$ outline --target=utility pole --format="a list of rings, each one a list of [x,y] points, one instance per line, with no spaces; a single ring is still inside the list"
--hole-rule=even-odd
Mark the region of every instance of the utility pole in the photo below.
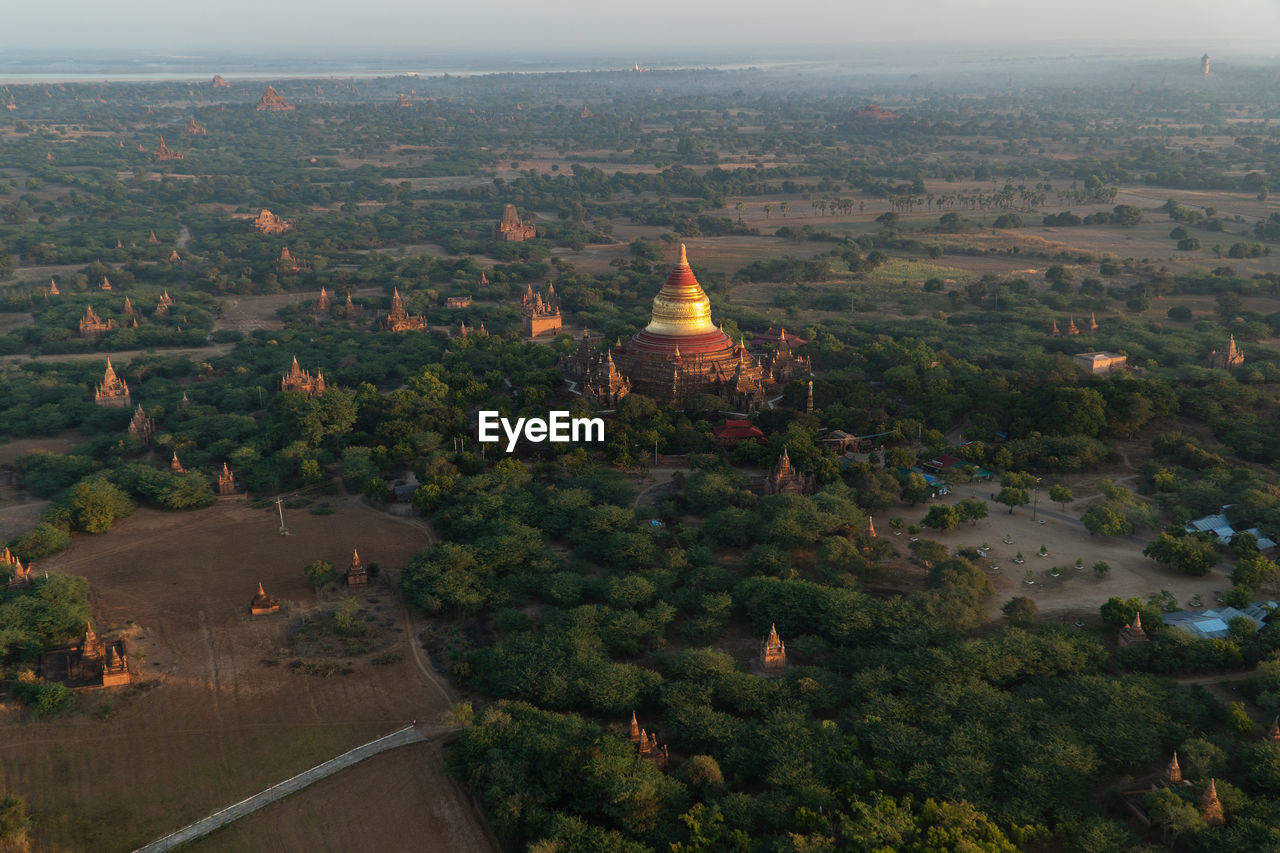
[[[1036,477],[1033,489],[1033,522],[1037,521],[1036,520],[1038,505],[1038,486],[1041,478]]]
[[[282,508],[282,496],[277,496],[277,505],[280,521],[279,534],[283,536],[289,534],[284,522]]]

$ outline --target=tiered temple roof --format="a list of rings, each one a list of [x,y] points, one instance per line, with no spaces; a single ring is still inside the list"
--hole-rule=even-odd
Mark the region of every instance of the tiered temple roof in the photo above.
[[[785,645],[776,631],[776,625],[771,625],[770,632],[761,645],[761,665],[766,673],[776,673],[784,669],[786,665],[786,656]]]
[[[812,476],[799,473],[791,462],[786,447],[765,481],[764,488],[764,495],[785,494],[812,494],[816,489],[816,482]]]
[[[114,320],[109,319],[105,320],[94,312],[91,305],[86,305],[85,315],[79,320],[79,337],[95,337],[115,328]]]
[[[189,134],[196,135],[203,135],[207,134],[206,128],[195,120],[194,116],[191,116],[184,130]]]
[[[1133,622],[1122,627],[1119,632],[1118,639],[1118,645],[1124,647],[1149,643],[1150,641],[1141,624],[1140,611],[1135,613]]]
[[[281,377],[281,391],[300,391],[309,397],[322,395],[326,387],[324,378],[320,370],[313,376],[308,372],[301,369],[295,355],[290,371]]]
[[[358,550],[353,549],[352,561],[345,574],[345,581],[348,586],[368,585],[368,574],[358,554]]]
[[[212,80],[212,88],[230,88],[230,85],[221,75],[215,74]]]
[[[157,148],[152,152],[151,159],[158,162],[162,161],[183,160],[183,155],[179,152],[174,151],[167,146],[163,136],[161,136]]]
[[[130,678],[124,639],[107,642],[101,641],[88,623],[84,637],[79,643],[45,650],[41,659],[41,670],[47,681],[62,683],[74,688],[96,688],[128,685]]]
[[[397,288],[394,288],[391,308],[389,313],[383,322],[384,328],[389,331],[397,331],[413,330],[426,331],[429,327],[427,318],[423,315],[410,314],[407,310]],[[350,295],[348,295],[348,303],[350,303]]]
[[[1215,780],[1211,778],[1208,786],[1202,795],[1200,802],[1201,816],[1205,823],[1211,826],[1220,826],[1226,823],[1222,805],[1216,792],[1216,785]]]
[[[669,753],[666,745],[659,745],[655,734],[651,734],[639,726],[637,718],[633,711],[629,739],[636,747],[640,756],[661,768],[666,767],[669,761]]]
[[[257,594],[251,599],[250,607],[251,615],[267,615],[279,612],[280,608],[280,602],[279,598],[267,595],[261,582],[260,581]]]
[[[94,397],[96,403],[103,406],[118,408],[127,408],[131,403],[130,393],[126,382],[123,377],[117,375],[108,356],[103,381],[96,386]]]
[[[1231,369],[1244,364],[1243,351],[1238,348],[1234,339],[1234,335],[1230,335],[1226,350],[1222,352],[1213,350],[1205,360],[1204,366],[1215,369]]]
[[[554,333],[562,327],[562,317],[559,297],[555,291],[553,283],[549,283],[546,293],[537,292],[529,285],[522,301],[523,332],[527,337],[535,337],[548,332]]]
[[[643,394],[664,405],[680,405],[694,394],[720,395],[728,404],[745,411],[762,407],[770,380],[760,363],[712,322],[709,301],[689,266],[686,251],[682,245],[680,259],[654,300],[650,323],[628,342],[615,347],[612,356],[618,370],[630,383],[632,392]],[[564,372],[571,379],[588,380],[592,365],[571,356],[564,365]]]
[[[4,577],[6,588],[14,589],[21,588],[30,588],[32,581],[32,572],[34,568],[34,562],[24,567],[17,555],[12,553],[9,548],[5,547],[0,555],[0,577]]]
[[[265,91],[256,107],[257,111],[291,111],[297,108],[290,103],[279,93],[275,90],[273,86],[269,85]]]
[[[524,224],[519,217],[515,206],[511,204],[505,204],[501,220],[493,228],[493,240],[503,242],[518,242],[534,238],[536,234],[536,226]]]
[[[268,209],[262,209],[251,225],[253,229],[268,235],[277,235],[285,233],[293,229],[293,223],[283,220]]]
[[[235,494],[235,481],[233,473],[230,470],[228,465],[225,461],[223,468],[218,476],[217,489],[217,493],[221,496],[229,496]]]
[[[144,444],[150,444],[156,428],[154,420],[147,415],[139,403],[128,428],[128,434]]]
[[[282,273],[291,274],[300,272],[303,267],[302,263],[292,255],[288,247],[284,246],[281,250],[281,253],[276,265],[277,270]],[[325,310],[329,307],[326,305]]]

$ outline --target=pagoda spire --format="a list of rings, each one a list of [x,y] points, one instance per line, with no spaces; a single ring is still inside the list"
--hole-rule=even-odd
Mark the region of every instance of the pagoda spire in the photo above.
[[[682,243],[680,247],[680,252],[679,265],[684,266],[689,266],[687,258],[686,246]]]

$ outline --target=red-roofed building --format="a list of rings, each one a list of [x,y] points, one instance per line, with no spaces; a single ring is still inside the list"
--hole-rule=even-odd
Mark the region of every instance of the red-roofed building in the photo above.
[[[766,443],[765,434],[757,427],[746,420],[732,420],[727,420],[723,425],[713,426],[712,430],[718,444],[726,448],[733,448],[746,441],[752,441],[762,445]]]
[[[781,349],[781,344],[784,336],[788,347],[797,347],[806,345],[808,341],[793,334],[786,333],[784,329],[769,329],[767,332],[755,335],[751,342],[752,346],[772,345]]]

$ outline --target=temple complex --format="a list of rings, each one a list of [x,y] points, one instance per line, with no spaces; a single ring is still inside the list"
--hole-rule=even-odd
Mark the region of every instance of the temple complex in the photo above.
[[[147,415],[139,403],[128,428],[128,434],[144,444],[149,445],[154,435],[156,429],[154,420]]]
[[[584,331],[578,352],[573,358],[575,364],[581,366],[580,389],[583,396],[599,401],[601,405],[614,409],[631,390],[631,383],[619,371],[613,359],[613,350],[607,350],[602,353],[591,341],[588,333]]]
[[[680,406],[693,395],[706,394],[722,397],[726,404],[740,411],[752,411],[764,406],[766,391],[776,383],[772,374],[747,350],[744,340],[736,343],[711,320],[710,303],[688,264],[686,252],[682,245],[680,259],[654,300],[650,323],[626,343],[620,343],[611,351],[612,363],[629,384],[631,392],[646,395],[662,405]],[[597,372],[608,368],[609,361],[589,358],[582,351],[566,358],[561,367],[568,379],[601,388],[609,382]]]
[[[212,80],[212,88],[230,88],[230,85],[221,75],[215,74]]]
[[[79,643],[46,649],[41,656],[41,671],[47,681],[61,683],[73,688],[101,688],[127,685],[131,682],[124,640],[120,639],[110,642],[100,641],[91,626],[87,624],[85,636]]]
[[[661,768],[665,768],[669,761],[668,747],[664,744],[660,746],[656,739],[656,735],[651,734],[639,726],[635,713],[634,712],[630,726],[629,739],[636,747],[640,756]]]
[[[267,209],[262,209],[252,224],[252,228],[261,233],[269,235],[277,235],[285,233],[293,229],[293,223],[281,219]]]
[[[363,586],[368,584],[368,576],[366,568],[364,567],[356,549],[353,549],[353,554],[351,563],[344,575],[347,586]]]
[[[515,206],[511,204],[506,204],[500,222],[493,227],[492,239],[501,242],[518,242],[535,238],[537,229],[532,225],[524,225],[518,216]]]
[[[152,152],[151,157],[152,161],[160,162],[164,161],[179,160],[183,160],[183,155],[179,152],[174,151],[167,146],[163,136],[161,136],[157,148]]]
[[[282,247],[280,256],[276,264],[277,271],[283,274],[295,274],[301,272],[305,265],[298,259],[293,256],[287,246]],[[324,310],[328,309],[327,304]]]
[[[1232,369],[1244,363],[1243,351],[1238,348],[1234,340],[1234,336],[1230,334],[1227,348],[1223,353],[1213,349],[1204,361],[1204,366],[1213,369]]]
[[[290,103],[281,95],[275,90],[273,86],[269,85],[263,94],[256,107],[256,111],[291,111],[297,108]]]
[[[126,382],[122,376],[118,376],[114,370],[109,357],[108,356],[103,381],[96,386],[94,397],[95,403],[102,406],[116,408],[128,408],[131,404],[130,392]]]
[[[766,374],[772,377],[774,382],[781,383],[812,374],[811,360],[806,356],[799,356],[794,350],[809,343],[804,339],[786,332],[784,328],[769,330],[752,338],[751,347],[762,346],[766,349],[757,357]]]
[[[104,275],[100,287],[100,291],[112,291],[112,286],[108,277]]]
[[[233,496],[236,492],[234,475],[230,470],[228,465],[225,461],[221,472],[218,476],[216,491],[219,496]]]
[[[0,577],[5,578],[5,588],[10,589],[29,589],[32,584],[32,574],[34,567],[34,562],[24,567],[18,557],[5,547],[0,555]]]
[[[385,330],[397,332],[408,330],[414,330],[425,331],[429,329],[427,318],[423,315],[408,314],[397,288],[394,288],[392,302],[390,311],[383,323]],[[348,294],[348,303],[351,298]]]
[[[85,315],[79,320],[79,337],[96,337],[116,327],[114,321],[109,319],[105,320],[94,312],[91,305],[86,305]]]
[[[331,302],[326,289],[322,284],[320,295],[313,307],[314,313],[329,313],[331,306]]]
[[[290,391],[298,391],[309,397],[322,395],[325,390],[325,381],[321,372],[317,371],[314,377],[308,372],[301,369],[295,355],[289,372],[282,376],[281,385],[281,390],[285,392]]]
[[[1117,640],[1119,646],[1124,647],[1149,643],[1150,641],[1141,624],[1140,611],[1135,613],[1133,622],[1122,627],[1119,632]]]
[[[250,608],[251,615],[267,615],[276,613],[280,611],[280,600],[276,597],[268,596],[265,591],[260,581],[257,594],[251,599]]]
[[[193,135],[206,135],[207,131],[206,128],[195,120],[194,116],[191,116],[185,128],[186,133]]]
[[[412,108],[413,105],[409,98],[403,94],[397,96],[397,106],[403,108]]]
[[[816,482],[812,475],[799,474],[791,463],[785,446],[781,456],[765,480],[763,490],[764,495],[787,494],[807,495],[816,491]]]
[[[472,303],[472,297],[469,295],[463,295],[459,296],[452,296],[446,298],[445,308],[464,308],[469,307]]]
[[[529,286],[522,301],[523,331],[527,337],[536,337],[545,333],[554,333],[562,327],[562,317],[559,298],[554,289],[554,285],[549,283],[545,296],[540,292],[536,292]]]
[[[785,647],[776,630],[776,625],[772,625],[769,634],[761,645],[761,665],[766,674],[782,672],[786,665],[786,654]]]

